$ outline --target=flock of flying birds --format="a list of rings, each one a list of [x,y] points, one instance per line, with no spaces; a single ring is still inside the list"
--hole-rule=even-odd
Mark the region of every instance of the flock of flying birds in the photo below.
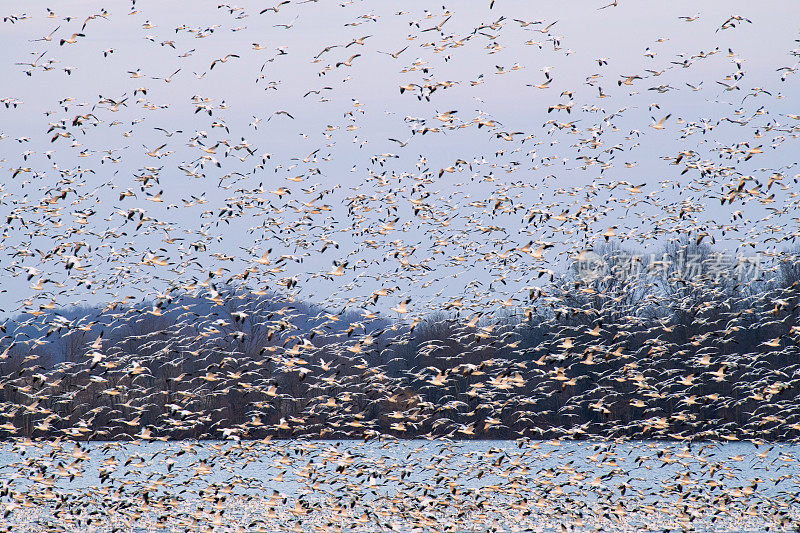
[[[44,7],[2,16],[3,39],[20,54],[9,61],[0,99],[0,218],[0,291],[0,525],[8,530],[345,531],[746,530],[797,527],[800,511],[800,361],[799,193],[795,143],[800,135],[800,109],[795,101],[800,65],[800,33],[758,43],[771,22],[709,6],[703,13],[665,17],[615,43],[602,32],[630,23],[623,2],[589,6],[591,18],[510,12],[503,1],[474,6],[399,8],[369,2],[281,1],[273,5],[214,4],[178,13],[134,0],[129,7],[70,13]]]

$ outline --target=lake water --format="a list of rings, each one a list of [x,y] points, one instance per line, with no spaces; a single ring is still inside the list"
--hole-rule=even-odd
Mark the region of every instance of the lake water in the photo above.
[[[154,442],[126,443],[8,442],[0,445],[1,508],[4,514],[0,523],[25,531],[233,531],[644,531],[649,530],[752,531],[781,530],[800,524],[800,445],[733,443],[518,441],[292,441],[262,442]]]

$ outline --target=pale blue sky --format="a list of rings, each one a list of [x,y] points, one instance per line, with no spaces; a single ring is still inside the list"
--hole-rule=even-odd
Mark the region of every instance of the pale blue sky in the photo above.
[[[6,295],[4,314],[45,304],[152,296],[173,282],[204,281],[209,271],[226,266],[226,277],[244,272],[266,249],[304,259],[302,263],[285,261],[285,271],[253,273],[247,282],[280,290],[276,282],[294,275],[301,283],[291,291],[301,298],[359,305],[380,287],[399,287],[383,310],[410,296],[415,314],[462,295],[477,306],[522,297],[541,267],[562,271],[570,253],[591,246],[611,226],[617,226],[619,244],[647,251],[682,228],[702,228],[730,251],[749,241],[782,250],[789,244],[766,239],[797,232],[795,166],[798,75],[776,70],[798,64],[800,9],[795,2],[626,2],[598,11],[603,2],[513,2],[445,4],[406,1],[401,8],[381,2],[321,2],[291,3],[259,16],[268,3],[238,3],[230,8],[172,2],[136,2],[135,7],[89,2],[61,2],[50,19],[44,3],[25,3],[26,18],[0,24],[4,76],[0,97],[22,102],[15,108],[0,107],[0,166],[4,175],[3,222],[16,208],[31,230],[40,221],[39,235],[26,236],[18,219],[9,225],[0,251]],[[763,203],[756,197],[721,207],[717,196],[736,175],[706,179],[664,159],[690,150],[715,165],[726,164],[762,183],[763,198],[775,193],[774,203]],[[217,227],[220,212],[251,192],[287,209],[271,214],[256,209]],[[530,225],[521,221],[532,210],[575,213],[587,203],[588,231],[576,223]],[[235,147],[244,138],[255,154],[244,161],[224,154],[224,144],[213,155],[221,165],[194,166],[221,139]],[[621,187],[569,195],[570,188],[617,180],[646,185],[639,197]],[[554,242],[544,264],[514,250],[532,240]],[[455,130],[411,135],[416,119],[442,128],[441,113],[453,110]],[[399,91],[400,85],[455,82],[422,100]],[[318,203],[332,209],[312,217],[317,227],[301,226],[303,204],[330,190]],[[745,161],[741,152],[728,162],[718,149],[745,142],[764,150]],[[71,188],[57,213],[31,207],[55,191]],[[361,193],[369,208],[354,228],[345,206]],[[161,228],[124,221],[133,208],[167,225]],[[159,166],[160,182],[143,192],[136,178]],[[695,210],[692,221],[664,222],[682,203]],[[76,43],[58,45],[105,6],[109,16],[90,20]],[[139,264],[150,253],[173,263],[188,262],[177,274],[169,265]],[[765,189],[773,168],[782,173],[789,190]],[[53,139],[49,124],[65,120],[73,138]],[[95,171],[59,185],[59,169]],[[274,231],[253,230],[270,215],[286,221]],[[431,219],[414,216],[412,198],[432,208]],[[345,275],[325,278],[334,261],[348,260]],[[407,271],[394,255],[407,244],[408,263],[425,265]],[[624,203],[655,191],[659,205]],[[66,272],[69,255],[77,255],[87,270]],[[208,99],[214,116],[196,110],[193,97]],[[689,122],[714,127],[682,138]],[[575,133],[544,124],[549,120],[575,123]],[[718,29],[732,15],[748,18],[734,28]],[[115,267],[132,271],[104,288]],[[641,245],[635,239],[660,228],[664,233]],[[62,244],[61,255],[43,261],[41,254]],[[388,170],[396,176],[381,183],[369,175]],[[602,172],[600,163],[586,166],[585,156],[614,164]],[[556,103],[572,103],[572,113],[547,109]],[[184,206],[191,195],[205,197],[205,204]],[[321,253],[323,236],[340,244]],[[460,159],[473,165],[442,173]],[[669,113],[664,130],[648,127]],[[496,127],[476,127],[475,120],[496,120]],[[127,101],[116,111],[102,98]],[[281,186],[293,192],[281,198],[270,192]],[[386,210],[386,198],[396,198],[397,212]],[[73,118],[92,112],[80,130]],[[263,169],[253,172],[265,152],[271,154]],[[523,132],[507,142],[496,133]],[[546,82],[545,69],[553,79],[545,89],[530,87]],[[358,53],[351,67],[335,65]],[[33,41],[57,29],[50,41]],[[389,153],[383,166],[371,158]],[[191,140],[204,130],[201,147]],[[158,156],[145,155],[166,142]],[[64,234],[72,226],[88,233]],[[631,86],[617,83],[636,74]],[[205,175],[193,178],[179,167]],[[147,201],[160,191],[163,202]],[[719,82],[741,87],[729,92]],[[366,35],[364,44],[345,45]],[[524,27],[516,20],[542,22]],[[42,278],[55,282],[34,288]],[[338,46],[314,60],[330,44]],[[29,267],[38,272],[26,282]],[[203,241],[204,251],[189,245]],[[130,188],[136,195],[119,199]]]

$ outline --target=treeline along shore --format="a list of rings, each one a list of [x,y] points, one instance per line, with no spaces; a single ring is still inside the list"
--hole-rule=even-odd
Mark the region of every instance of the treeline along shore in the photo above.
[[[486,309],[471,307],[458,298],[413,321],[384,319],[366,309],[331,310],[276,294],[256,294],[243,287],[210,287],[192,294],[175,292],[143,306],[113,305],[66,310],[47,309],[5,320],[0,348],[0,438],[62,438],[75,440],[322,438],[362,438],[382,434],[405,438],[444,436],[456,439],[569,438],[638,438],[796,441],[800,433],[800,269],[791,253],[761,272],[741,272],[741,259],[717,254],[703,245],[685,244],[666,248],[661,261],[608,249],[554,281],[528,288],[527,293]],[[686,270],[689,256],[699,263]]]

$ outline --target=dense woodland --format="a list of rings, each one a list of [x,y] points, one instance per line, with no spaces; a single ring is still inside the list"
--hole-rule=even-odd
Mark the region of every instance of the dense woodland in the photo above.
[[[585,438],[593,436],[639,438],[796,440],[800,434],[800,271],[795,254],[782,253],[770,268],[742,270],[734,257],[717,254],[708,246],[685,242],[665,247],[658,262],[610,248],[602,249],[603,264],[589,275],[578,267],[561,278],[531,288],[529,294],[494,311],[462,308],[457,301],[420,320],[402,322],[381,318],[365,309],[331,310],[276,295],[258,295],[244,288],[211,286],[196,294],[176,294],[139,306],[50,310],[6,320],[0,345],[0,436],[87,439],[254,439],[268,437],[360,438],[384,434],[398,437],[447,436],[454,438]]]

